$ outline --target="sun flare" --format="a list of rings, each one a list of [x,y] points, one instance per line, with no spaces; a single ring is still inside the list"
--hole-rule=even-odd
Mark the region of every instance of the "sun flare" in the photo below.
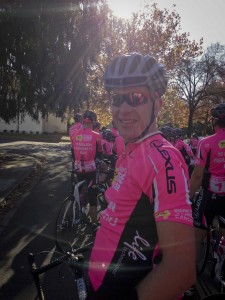
[[[131,17],[132,15],[132,13],[139,11],[143,6],[144,1],[139,0],[107,0],[109,7],[113,12],[114,15],[121,18],[125,18],[127,19]]]

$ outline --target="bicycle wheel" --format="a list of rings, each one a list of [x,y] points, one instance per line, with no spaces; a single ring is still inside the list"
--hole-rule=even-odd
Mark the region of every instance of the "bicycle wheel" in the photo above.
[[[72,250],[70,245],[73,240],[74,234],[74,225],[73,221],[74,217],[74,201],[72,197],[67,197],[63,202],[59,210],[59,211],[56,222],[56,244],[58,248],[64,252]]]
[[[70,244],[71,248],[74,250],[81,248],[90,247],[94,242],[96,231],[99,225],[92,223],[89,212],[90,210],[90,205],[88,201],[88,188],[86,182],[83,182],[83,183],[79,185],[79,197],[81,205],[81,214],[78,221],[74,223],[74,236],[73,240]]]
[[[207,230],[207,233],[204,239],[201,244],[201,246],[199,258],[197,262],[197,276],[202,274],[205,269],[207,264],[210,251],[211,239],[211,231],[209,230]]]
[[[220,279],[221,279],[220,284],[220,291],[221,293],[225,293],[225,256],[224,258],[221,270]]]
[[[78,183],[76,193],[74,193],[74,197],[66,198],[63,203],[59,211],[57,219],[56,228],[56,244],[59,249],[63,252],[71,251],[78,248],[83,247],[90,243],[90,240],[94,241],[95,232],[95,228],[92,224],[90,220],[89,213],[89,205],[87,199],[87,186],[85,181]]]

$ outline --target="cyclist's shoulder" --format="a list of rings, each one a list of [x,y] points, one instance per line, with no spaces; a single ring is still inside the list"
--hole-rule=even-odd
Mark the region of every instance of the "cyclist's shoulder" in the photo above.
[[[101,133],[95,132],[97,131],[90,130],[90,131],[92,135],[93,136],[99,139],[102,139],[102,137]]]
[[[137,150],[137,157],[142,157],[150,161],[154,164],[161,164],[162,159],[163,161],[168,157],[176,156],[178,152],[178,150],[169,142],[160,135],[162,134],[157,134],[152,136],[151,136],[141,142]]]
[[[211,135],[210,135],[203,138],[199,141],[198,145],[201,147],[212,148],[215,144],[216,143],[217,143],[220,138],[218,134],[216,133]]]

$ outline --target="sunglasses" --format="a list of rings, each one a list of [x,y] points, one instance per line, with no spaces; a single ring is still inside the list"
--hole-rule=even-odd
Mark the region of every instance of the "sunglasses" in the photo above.
[[[111,104],[116,107],[117,107],[121,106],[123,102],[125,102],[129,105],[133,107],[136,107],[140,105],[145,104],[147,103],[149,99],[151,99],[150,95],[145,95],[142,93],[132,93],[128,94],[112,94],[111,97]]]

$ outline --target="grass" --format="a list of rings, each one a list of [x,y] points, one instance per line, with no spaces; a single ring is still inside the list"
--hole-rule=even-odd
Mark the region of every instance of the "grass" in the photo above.
[[[6,142],[23,141],[28,141],[45,142],[52,143],[67,142],[69,143],[70,141],[69,136],[68,136],[64,133],[48,133],[44,134],[30,133],[10,133],[0,132],[0,142],[2,143]]]

